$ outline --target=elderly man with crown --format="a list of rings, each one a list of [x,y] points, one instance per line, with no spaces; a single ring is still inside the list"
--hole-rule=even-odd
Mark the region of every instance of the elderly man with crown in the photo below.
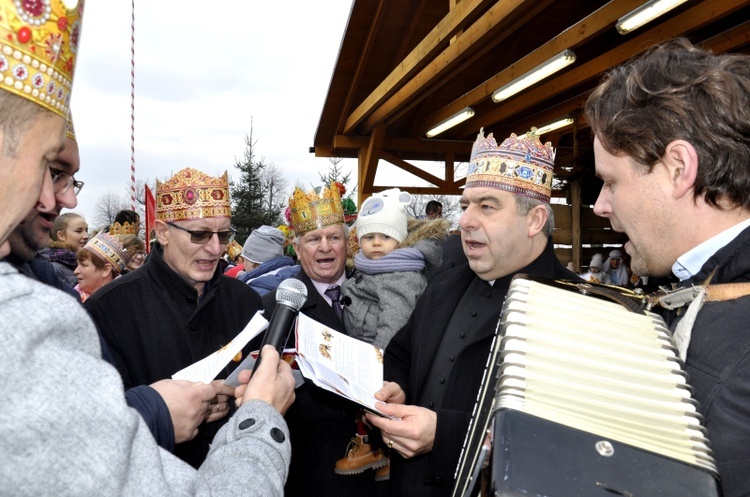
[[[249,491],[265,495],[281,495],[290,456],[287,428],[281,416],[293,399],[293,380],[289,367],[270,349],[263,350],[264,360],[252,380],[235,390],[241,404],[235,417],[220,430],[205,464],[196,472],[175,456],[157,446],[144,420],[126,405],[120,375],[101,358],[101,347],[95,326],[76,299],[24,275],[6,262],[0,262],[0,321],[3,325],[0,365],[4,401],[0,410],[0,451],[3,455],[0,474],[3,490],[18,496],[45,495],[158,495],[187,494],[236,495]],[[35,209],[48,218],[60,202],[74,202],[64,194],[77,187],[70,170],[52,170],[64,144],[64,132],[81,27],[83,1],[69,0],[16,1],[0,0],[0,153],[0,257],[8,256],[11,231]],[[212,398],[217,394],[211,385],[192,385],[194,393]]]
[[[175,373],[226,345],[242,330],[261,306],[260,296],[249,288],[236,280],[224,277],[218,265],[234,233],[230,225],[230,204],[227,173],[217,179],[192,168],[185,168],[165,183],[157,181],[155,231],[158,244],[142,269],[121,277],[86,300],[85,305],[109,348],[126,388],[152,384],[171,377]],[[227,395],[233,391],[222,385],[222,379],[213,383],[218,395],[201,407],[215,410],[207,413],[207,422],[200,425],[174,426],[174,453],[197,468],[203,460],[215,433],[224,423],[228,408]],[[230,372],[229,367],[218,377],[225,378]]]
[[[520,272],[544,277],[576,279],[575,275],[563,267],[555,256],[551,237],[554,221],[549,203],[553,171],[554,152],[550,144],[543,145],[532,132],[522,136],[512,135],[499,146],[491,134],[485,138],[481,131],[472,149],[469,172],[461,199],[462,215],[459,221],[463,248],[469,263],[456,266],[435,276],[420,299],[407,324],[394,336],[385,352],[384,376],[387,382],[375,397],[389,403],[380,408],[398,420],[366,415],[371,423],[381,429],[384,442],[391,448],[390,494],[403,496],[450,495],[456,469],[505,295],[513,276]]]
[[[351,426],[356,407],[342,398],[308,382],[297,390],[297,399],[286,416],[292,438],[293,456],[285,494],[290,497],[315,495],[328,496],[356,495],[360,497],[375,496],[376,488],[372,473],[352,476],[336,476],[333,469],[336,461],[342,457],[342,449],[351,438]],[[333,329],[345,333],[340,288],[346,277],[347,239],[344,208],[340,196],[340,189],[334,182],[330,185],[307,192],[296,187],[289,201],[290,217],[294,232],[293,246],[302,268],[295,277],[307,286],[308,297],[300,312]],[[270,292],[262,297],[266,312],[269,316],[276,304],[275,292]]]

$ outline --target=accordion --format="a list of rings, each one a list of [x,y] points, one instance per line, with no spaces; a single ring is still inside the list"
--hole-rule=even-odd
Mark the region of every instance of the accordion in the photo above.
[[[453,496],[476,494],[481,467],[486,466],[484,488],[493,496],[593,497],[630,496],[664,497],[719,496],[717,472],[706,433],[674,343],[663,319],[611,288],[571,282],[551,282],[519,274],[513,280],[505,300],[498,328],[458,467]],[[630,308],[612,300],[585,294],[593,292],[613,294]],[[491,451],[485,440],[491,426]]]

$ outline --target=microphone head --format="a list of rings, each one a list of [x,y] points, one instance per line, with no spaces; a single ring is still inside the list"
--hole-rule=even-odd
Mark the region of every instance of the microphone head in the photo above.
[[[293,278],[289,278],[281,282],[276,291],[276,297],[277,303],[285,304],[297,311],[303,306],[307,299],[307,288],[303,282]]]

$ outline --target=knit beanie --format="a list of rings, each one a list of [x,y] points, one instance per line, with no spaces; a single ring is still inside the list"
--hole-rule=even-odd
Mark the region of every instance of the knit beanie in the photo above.
[[[595,267],[601,270],[603,267],[603,255],[598,253],[593,256],[591,261],[589,265],[589,269]]]
[[[373,195],[363,202],[358,215],[356,227],[357,234],[359,241],[365,235],[372,233],[382,233],[395,239],[401,244],[407,236],[407,214],[405,208],[411,201],[411,195],[407,192],[402,192],[397,187]]]
[[[282,255],[282,248],[285,237],[282,231],[274,227],[263,225],[253,231],[247,239],[243,247],[242,256],[251,262],[261,264]]]

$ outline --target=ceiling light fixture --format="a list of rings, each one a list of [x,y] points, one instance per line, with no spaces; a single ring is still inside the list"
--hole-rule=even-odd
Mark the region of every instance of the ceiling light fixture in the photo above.
[[[617,31],[621,34],[627,34],[687,1],[688,0],[651,0],[632,11],[619,19],[616,25]]]
[[[467,107],[448,118],[426,132],[427,138],[432,138],[448,129],[461,123],[474,116],[475,112],[471,107]]]
[[[574,53],[571,49],[567,49],[532,70],[495,91],[492,95],[492,100],[497,103],[508,98],[513,95],[538,82],[573,63],[577,59]]]
[[[550,132],[573,124],[575,120],[572,115],[567,115],[541,126],[536,129],[535,134],[540,135],[545,134]]]

